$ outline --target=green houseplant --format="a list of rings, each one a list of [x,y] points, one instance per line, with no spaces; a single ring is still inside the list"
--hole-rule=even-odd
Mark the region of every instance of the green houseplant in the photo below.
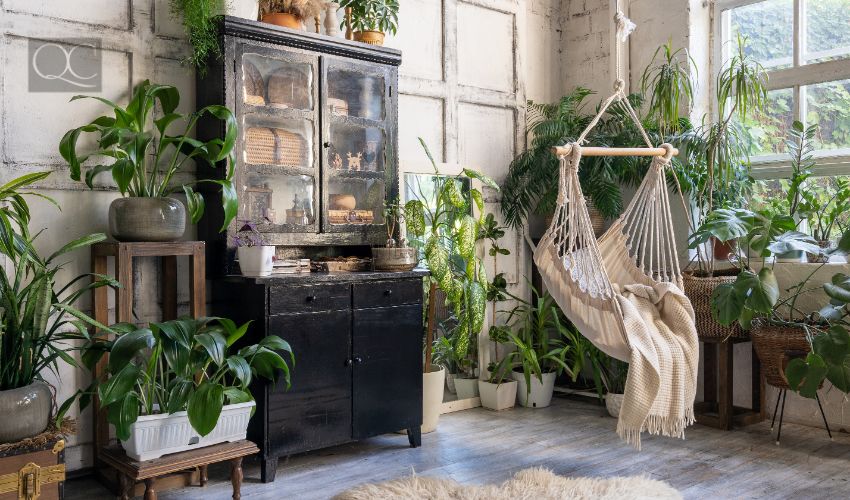
[[[136,86],[127,107],[122,107],[104,98],[89,96],[75,96],[71,100],[86,98],[96,99],[112,108],[114,116],[101,116],[87,124],[68,131],[59,144],[60,155],[69,163],[71,179],[81,181],[85,160],[111,158],[113,163],[90,165],[85,172],[85,184],[94,189],[94,180],[102,173],[109,172],[123,197],[113,201],[109,210],[110,232],[114,238],[124,241],[170,241],[181,237],[185,229],[186,212],[182,203],[168,196],[181,189],[186,197],[192,222],[197,223],[203,214],[205,205],[203,195],[191,187],[200,183],[216,184],[220,187],[224,212],[223,231],[235,216],[238,208],[237,193],[233,181],[233,152],[237,134],[236,120],[232,112],[224,106],[211,105],[187,116],[177,112],[180,98],[178,90],[173,86],[152,84],[146,80]],[[209,114],[221,120],[225,128],[224,140],[218,138],[205,142],[188,137],[203,114]],[[214,167],[221,162],[225,172],[221,179],[179,180],[178,176],[190,160]],[[95,149],[83,153],[78,150],[78,140],[82,134],[94,134],[97,138]],[[169,128],[182,123],[181,135],[171,135]],[[156,103],[163,114],[155,120],[152,114]]]
[[[53,395],[43,378],[48,370],[56,373],[59,361],[77,365],[63,341],[67,339],[69,328],[85,332],[86,327],[98,324],[75,307],[76,302],[91,290],[103,286],[115,285],[114,281],[104,276],[86,274],[70,279],[64,286],[57,283],[63,264],[61,260],[69,253],[105,239],[104,234],[93,234],[71,241],[46,258],[42,257],[32,244],[36,238],[29,233],[30,211],[24,195],[43,196],[25,191],[30,185],[46,178],[51,173],[44,172],[24,175],[0,187],[0,252],[10,260],[10,267],[0,274],[0,384],[0,443],[11,442],[40,433],[47,427],[53,405]]]
[[[243,346],[237,350],[235,345],[246,333],[251,322],[239,325],[226,318],[207,317],[199,319],[187,318],[151,324],[146,329],[130,324],[116,324],[109,329],[116,334],[113,340],[87,336],[82,356],[90,369],[108,352],[107,379],[78,393],[81,408],[85,407],[95,393],[130,457],[140,461],[156,458],[164,454],[235,439],[228,427],[242,429],[242,439],[255,403],[248,384],[257,377],[277,381],[281,374],[289,387],[289,365],[279,352],[289,352],[290,364],[295,363],[289,343],[274,335],[266,336],[257,344]],[[177,437],[173,442],[151,438],[152,434],[172,436],[186,419],[200,438],[195,444],[186,446],[191,436]],[[74,402],[76,396],[62,404],[65,410]]]
[[[398,26],[399,0],[340,0],[338,5],[350,12],[351,26],[354,31],[353,35],[355,40],[374,45],[383,45],[386,32],[396,34]],[[345,28],[346,20],[341,23],[341,28]]]
[[[569,358],[572,354],[572,347],[564,338],[564,331],[570,327],[548,292],[541,294],[532,286],[532,302],[519,300],[519,304],[509,311],[504,325],[491,327],[490,338],[495,342],[502,344],[512,344],[516,348],[499,361],[492,371],[499,374],[512,370],[512,377],[523,385],[518,389],[519,403],[524,406],[538,408],[550,405],[556,376],[563,371],[575,379],[575,374]]]
[[[434,338],[437,288],[444,293],[456,319],[454,347],[457,359],[474,359],[476,343],[484,323],[488,282],[482,259],[477,255],[476,244],[484,219],[484,197],[480,191],[469,185],[470,179],[476,179],[494,189],[499,189],[492,180],[473,170],[465,169],[460,175],[448,176],[441,174],[426,144],[420,137],[420,142],[434,170],[432,198],[420,190],[414,199],[404,204],[408,232],[412,237],[413,243],[423,250],[427,266],[430,270],[426,338],[425,346],[432,346]],[[426,349],[424,366],[426,373],[431,365],[431,349]],[[473,378],[475,365],[473,361],[466,376]],[[472,212],[475,207],[480,214],[477,218]],[[474,387],[477,393],[477,382]]]

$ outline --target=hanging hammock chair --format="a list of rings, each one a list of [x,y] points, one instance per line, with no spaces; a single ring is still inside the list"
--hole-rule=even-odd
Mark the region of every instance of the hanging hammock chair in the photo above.
[[[546,288],[567,316],[584,336],[606,354],[630,364],[617,430],[621,437],[639,448],[641,431],[684,438],[684,429],[693,422],[693,404],[697,381],[698,343],[691,304],[682,291],[682,282],[666,180],[666,171],[676,151],[669,143],[655,148],[623,91],[623,81],[618,79],[614,94],[604,102],[598,113],[575,143],[554,150],[560,158],[558,205],[552,223],[534,251],[534,259]],[[579,164],[583,154],[596,156],[611,155],[623,156],[632,155],[654,156],[648,172],[625,211],[597,241],[578,177]],[[647,148],[583,148],[581,144],[610,106],[619,100],[641,133]],[[629,21],[620,14],[618,24]]]

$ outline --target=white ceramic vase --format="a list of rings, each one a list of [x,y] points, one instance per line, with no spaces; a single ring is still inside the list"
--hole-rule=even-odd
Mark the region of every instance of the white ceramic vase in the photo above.
[[[253,246],[251,247],[239,247],[237,250],[237,255],[242,274],[248,276],[269,276],[273,269],[273,258],[275,254],[275,246]]]
[[[459,400],[474,398],[479,396],[478,379],[476,378],[463,378],[455,377],[454,382],[456,390],[457,398]]]
[[[437,365],[431,365],[430,371],[423,374],[423,422],[421,428],[421,433],[427,433],[435,431],[438,424],[443,398],[443,390],[446,372],[443,366]]]
[[[187,412],[183,411],[172,414],[140,415],[137,421],[130,426],[130,438],[126,441],[122,441],[122,445],[128,456],[137,461],[151,460],[169,454],[226,442],[238,441],[246,438],[248,424],[255,401],[224,406],[214,429],[205,436],[200,436],[190,424]]]
[[[623,401],[624,394],[607,393],[605,396],[605,400],[606,408],[608,412],[611,417],[618,418]]]
[[[518,382],[517,395],[519,404],[526,407],[539,408],[546,407],[550,405],[553,393],[556,374],[553,372],[542,374],[542,383],[536,376],[532,375],[530,381],[530,391],[528,390],[523,373],[514,371],[512,374],[513,379]]]
[[[479,383],[479,390],[482,406],[492,410],[499,411],[515,407],[518,382],[514,380],[508,381],[504,381],[500,384],[496,384],[481,380]]]
[[[259,0],[225,0],[224,15],[248,19],[254,21],[258,20],[259,8]]]

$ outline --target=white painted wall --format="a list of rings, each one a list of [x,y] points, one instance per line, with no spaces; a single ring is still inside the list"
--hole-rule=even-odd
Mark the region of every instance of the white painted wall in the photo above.
[[[401,69],[400,158],[402,163],[423,161],[416,136],[424,137],[439,160],[468,164],[501,179],[513,155],[524,146],[524,106],[526,98],[554,100],[564,91],[561,69],[561,2],[557,0],[403,0],[400,34],[388,40],[388,45],[404,50],[404,63]],[[67,103],[72,94],[34,94],[27,92],[27,39],[101,38],[104,57],[103,91],[97,95],[124,103],[133,85],[144,79],[176,85],[181,91],[183,112],[194,108],[194,72],[178,62],[188,51],[179,22],[171,19],[167,0],[77,0],[68,3],[51,0],[0,0],[0,181],[6,181],[25,172],[51,170],[55,173],[39,187],[41,193],[54,197],[63,207],[61,214],[44,202],[33,201],[33,226],[48,229],[38,243],[43,252],[55,249],[67,240],[86,233],[106,230],[107,206],[118,195],[107,183],[93,192],[69,180],[67,168],[56,150],[63,132],[84,123],[106,111],[92,100]],[[156,261],[145,261],[134,269],[137,301],[134,308],[141,322],[158,319],[160,311]],[[91,465],[91,415],[79,416],[78,434],[70,439],[67,454],[69,470]],[[498,263],[501,271],[508,270],[520,284],[531,260],[516,235],[511,235],[515,255]],[[85,373],[64,366],[56,382],[60,401],[88,382]],[[89,271],[88,253],[81,252],[67,266],[63,278]],[[187,312],[187,283],[180,283],[181,314]],[[498,195],[489,192],[487,209],[497,211]],[[194,229],[188,230],[187,238],[194,237]],[[88,298],[81,307],[89,308]]]

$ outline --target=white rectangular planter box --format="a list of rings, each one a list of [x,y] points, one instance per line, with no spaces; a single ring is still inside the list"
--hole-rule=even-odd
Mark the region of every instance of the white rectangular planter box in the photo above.
[[[121,444],[129,457],[140,462],[158,458],[164,455],[226,442],[238,441],[246,438],[248,424],[255,401],[224,406],[216,426],[208,435],[202,437],[192,428],[186,411],[169,414],[146,415],[138,417],[137,421],[130,426],[130,438]]]

